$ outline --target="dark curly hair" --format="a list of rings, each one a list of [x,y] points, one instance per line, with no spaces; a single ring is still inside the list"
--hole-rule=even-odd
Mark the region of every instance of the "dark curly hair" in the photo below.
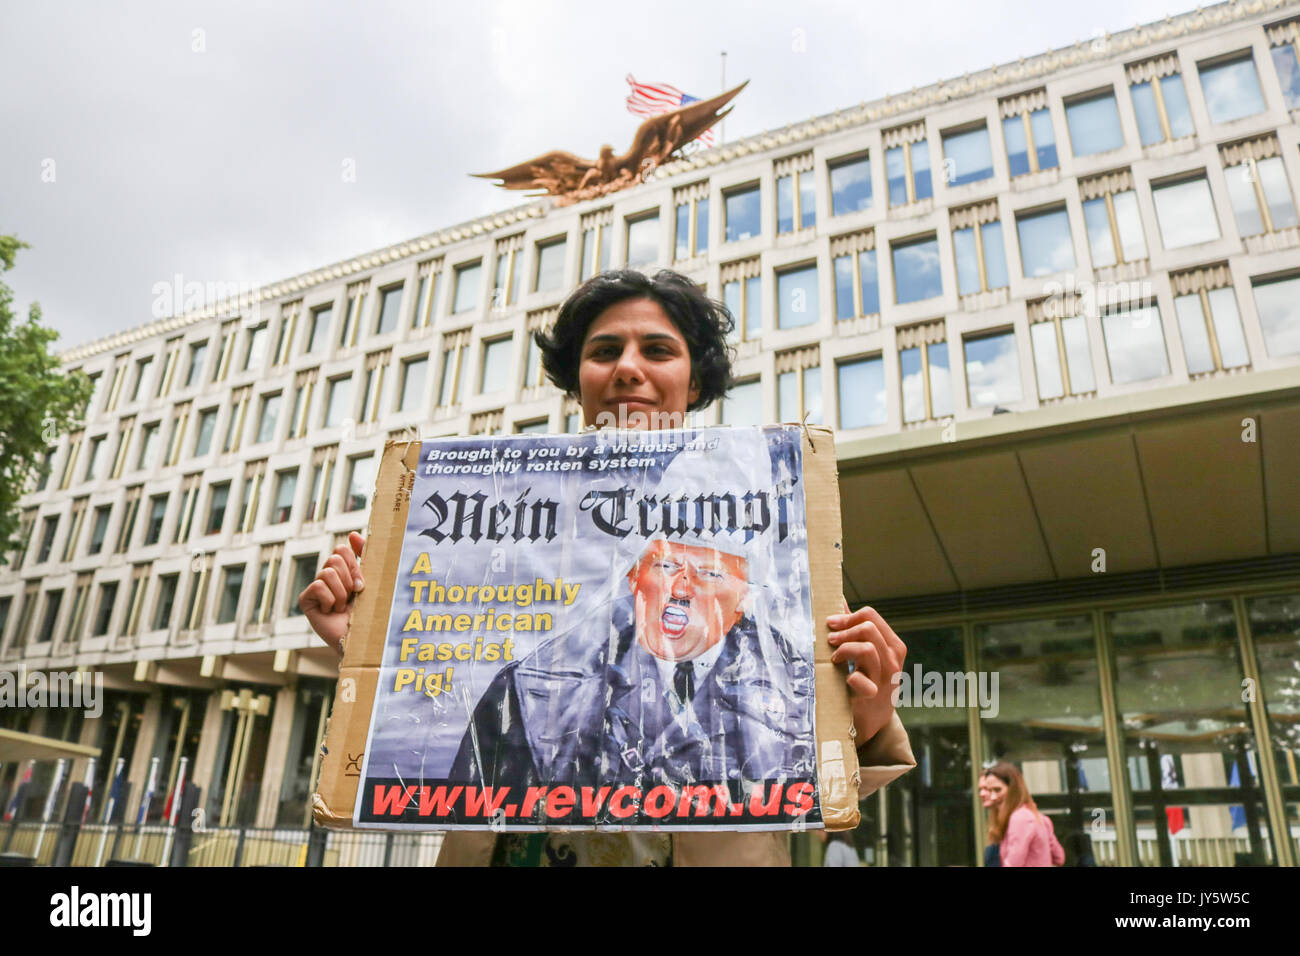
[[[726,339],[734,327],[734,319],[724,304],[709,298],[692,280],[672,270],[659,270],[652,278],[635,269],[604,271],[587,280],[565,299],[551,328],[533,333],[542,354],[542,365],[549,379],[569,396],[580,396],[579,369],[582,348],[591,324],[610,306],[629,299],[649,299],[659,304],[686,341],[690,355],[693,385],[699,390],[698,398],[687,409],[696,412],[722,397],[730,386],[732,353]]]

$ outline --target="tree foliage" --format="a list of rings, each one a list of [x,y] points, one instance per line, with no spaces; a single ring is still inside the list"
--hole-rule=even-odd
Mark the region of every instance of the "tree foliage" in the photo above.
[[[79,371],[69,374],[62,372],[60,360],[49,350],[59,333],[42,325],[39,305],[32,303],[26,321],[16,321],[11,306],[14,297],[10,288],[0,280],[0,561],[8,562],[10,552],[22,544],[15,535],[20,522],[18,506],[45,454],[69,428],[80,420],[93,389],[89,378]],[[0,274],[13,268],[17,250],[29,247],[14,236],[0,234]]]

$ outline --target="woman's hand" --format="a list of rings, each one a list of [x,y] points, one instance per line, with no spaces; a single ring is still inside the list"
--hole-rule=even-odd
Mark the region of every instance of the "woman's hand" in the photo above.
[[[315,633],[342,655],[342,640],[348,630],[354,597],[363,587],[359,560],[365,543],[364,536],[356,531],[349,534],[349,545],[340,545],[329,557],[313,581],[299,596],[299,606]]]
[[[882,617],[872,607],[864,607],[853,613],[848,613],[848,605],[845,601],[845,613],[827,617],[827,623],[830,630],[829,643],[836,648],[831,659],[836,664],[851,663],[853,668],[847,679],[851,694],[857,747],[861,747],[891,721],[895,708],[893,703],[894,675],[902,670],[907,651],[906,646]]]

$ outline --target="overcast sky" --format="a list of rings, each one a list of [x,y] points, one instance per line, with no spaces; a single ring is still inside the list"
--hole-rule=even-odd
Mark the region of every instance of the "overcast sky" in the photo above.
[[[624,151],[640,119],[625,111],[626,75],[673,84],[698,97],[720,90],[722,49],[728,86],[750,79],[725,127],[728,141],[884,96],[1191,9],[1179,0],[1098,0],[1075,7],[1042,0],[911,0],[907,2],[661,2],[630,5],[555,2],[219,2],[73,2],[0,0],[0,233],[14,233],[32,246],[4,276],[22,313],[37,300],[62,349],[152,321],[153,285],[180,273],[186,281],[264,284],[525,201],[466,174],[503,168],[557,147],[593,158],[604,141]],[[344,181],[349,160],[356,180]]]

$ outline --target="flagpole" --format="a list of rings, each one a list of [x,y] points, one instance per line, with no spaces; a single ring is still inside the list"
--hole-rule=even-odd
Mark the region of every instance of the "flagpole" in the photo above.
[[[54,809],[67,767],[67,758],[58,758],[54,778],[43,809],[41,825],[33,854],[34,860],[39,860],[39,856],[48,824]]]
[[[115,766],[108,796],[106,801],[102,825],[101,837],[96,856],[95,867],[99,867],[102,862],[108,831],[111,825],[111,820],[121,782],[121,777],[124,771],[125,758],[119,757]]]
[[[726,51],[721,51],[721,85],[720,92],[726,92]],[[719,146],[725,142],[725,117],[719,122]]]

